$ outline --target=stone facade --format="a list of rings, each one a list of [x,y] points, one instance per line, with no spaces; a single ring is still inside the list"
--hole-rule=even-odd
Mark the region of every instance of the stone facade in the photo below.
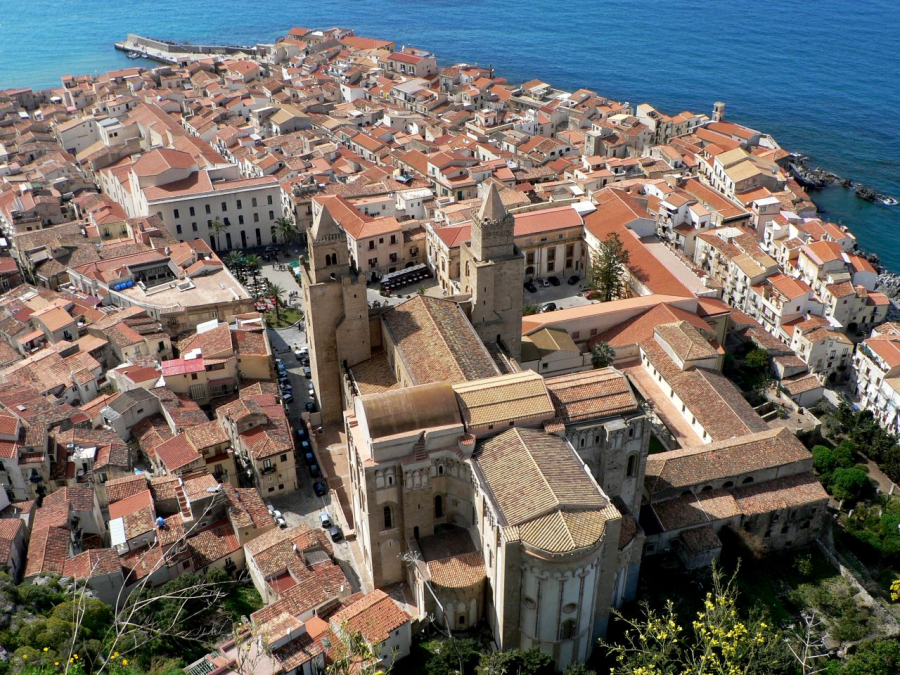
[[[502,343],[515,359],[520,359],[521,325],[523,299],[522,286],[524,282],[524,256],[514,243],[514,217],[508,213],[503,205],[496,184],[491,184],[480,210],[473,217],[471,242],[462,244],[460,256],[461,266],[461,290],[471,296],[471,322],[485,343]]]
[[[346,235],[323,205],[317,213],[312,227],[308,233],[309,256],[302,264],[302,282],[306,311],[305,318],[309,343],[312,378],[321,408],[323,423],[341,422],[343,406],[341,370],[371,357],[368,308],[365,281],[350,272]]]

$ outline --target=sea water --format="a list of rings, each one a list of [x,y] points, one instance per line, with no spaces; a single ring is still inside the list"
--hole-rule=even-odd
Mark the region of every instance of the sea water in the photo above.
[[[293,25],[316,28],[340,25],[365,36],[385,38],[433,51],[442,65],[460,61],[494,66],[497,75],[516,83],[537,77],[563,89],[590,88],[605,96],[635,104],[647,101],[669,115],[685,110],[710,113],[714,100],[726,101],[728,119],[771,133],[784,148],[811,156],[812,162],[900,199],[900,0],[779,0],[632,0],[628,2],[533,0],[0,0],[0,86],[57,87],[62,74],[100,73],[113,68],[154,65],[149,60],[130,61],[112,46],[131,32],[178,41],[249,44],[274,40]],[[884,265],[900,273],[900,208],[862,202],[849,190],[833,187],[812,196],[830,219],[850,225],[864,250],[878,253]]]

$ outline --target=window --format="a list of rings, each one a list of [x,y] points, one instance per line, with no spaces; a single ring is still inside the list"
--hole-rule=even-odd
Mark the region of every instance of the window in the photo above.
[[[393,525],[392,518],[392,510],[390,506],[386,506],[383,511],[384,523],[384,530],[392,529]]]
[[[173,217],[175,218],[179,218],[179,208],[178,210],[177,208],[173,210]]]
[[[286,462],[287,460],[287,454],[282,454],[280,457],[280,461],[282,462]]]
[[[628,458],[627,469],[627,477],[632,477],[636,475],[637,455],[632,455]]]
[[[227,210],[227,203],[223,201],[222,203],[221,201],[221,208],[222,212],[226,212]]]
[[[443,514],[442,497],[438,495],[434,497],[435,518],[442,518]]]
[[[198,229],[197,226],[196,222],[192,222],[192,231],[197,232]]]
[[[376,247],[375,241],[373,240],[369,240],[368,245],[369,250],[374,250]]]
[[[236,207],[240,210],[242,207],[242,202],[239,198],[236,202]]]
[[[176,224],[176,233],[181,234],[182,232],[182,227],[180,224]]]
[[[190,216],[195,216],[195,207],[191,206],[190,208],[189,206],[189,212]]]
[[[244,217],[243,215],[239,215],[238,218],[238,223],[241,225],[245,224],[244,223]]]
[[[272,205],[273,203],[273,198],[270,194],[268,197],[267,195],[267,203],[268,205]]]
[[[397,243],[396,236],[397,235],[391,235],[390,240],[390,244],[392,244],[392,245]]]
[[[258,213],[254,213],[253,216],[253,222],[259,222],[259,215]]]
[[[266,459],[264,460],[263,461],[263,468],[264,470],[272,468],[272,462],[270,459]]]
[[[560,640],[572,639],[576,633],[576,621],[573,619],[567,619],[560,624]]]
[[[211,214],[211,206],[208,204],[206,204],[205,207],[205,213],[207,214]]]
[[[438,475],[443,475],[444,473],[444,467],[441,463],[439,466],[438,464],[437,471]]]
[[[270,210],[269,213],[269,218],[270,220],[274,220],[275,219],[274,215],[274,211]]]
[[[749,484],[753,482],[753,477],[747,477],[743,479],[742,484]]]

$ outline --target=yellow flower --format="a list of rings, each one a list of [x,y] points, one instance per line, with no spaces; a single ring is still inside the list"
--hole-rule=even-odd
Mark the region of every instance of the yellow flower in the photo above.
[[[55,666],[59,666],[59,662],[57,660],[54,664]]]
[[[27,660],[28,656],[27,653],[23,653],[22,656],[23,660]]]
[[[127,666],[128,664],[128,663],[127,659],[123,659],[122,664],[123,666]]]
[[[119,652],[115,652],[113,655],[113,658],[115,658],[119,656]]]
[[[79,658],[77,653],[76,652],[73,656],[74,659],[77,660]]]
[[[45,652],[46,652],[50,649],[48,647],[44,647],[43,650]]]

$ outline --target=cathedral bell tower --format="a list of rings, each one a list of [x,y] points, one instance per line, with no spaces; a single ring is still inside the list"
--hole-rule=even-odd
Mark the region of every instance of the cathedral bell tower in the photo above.
[[[349,253],[346,234],[329,212],[327,204],[323,204],[314,215],[313,223],[307,234],[309,254],[301,264],[306,326],[311,373],[324,423],[341,422],[344,408],[342,379],[344,366],[353,366],[371,357],[371,347],[365,282],[349,267]]]
[[[490,183],[480,208],[473,218],[471,229],[471,240],[461,246],[461,292],[471,295],[470,321],[485,344],[500,343],[516,361],[520,358],[524,271],[524,256],[514,243],[514,216],[508,213],[503,204],[496,183]]]

